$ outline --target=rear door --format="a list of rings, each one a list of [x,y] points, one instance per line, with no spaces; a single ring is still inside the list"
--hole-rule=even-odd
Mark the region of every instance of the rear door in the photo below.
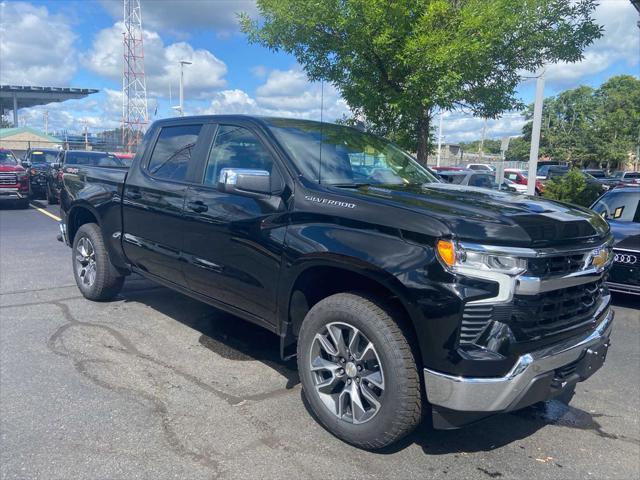
[[[189,187],[185,204],[185,272],[190,289],[217,301],[249,313],[271,323],[275,313],[276,293],[285,230],[284,205],[281,196],[254,198],[218,190],[217,183],[220,171],[224,168],[236,168],[268,171],[277,190],[284,186],[281,168],[278,164],[275,153],[258,131],[247,125],[237,124],[220,124],[200,173],[200,183]]]
[[[184,234],[187,224],[183,211],[186,192],[195,172],[199,157],[208,144],[206,137],[209,126],[202,122],[182,123],[163,125],[157,129],[152,139],[147,139],[151,144],[138,164],[130,170],[123,189],[123,249],[130,262],[136,267],[152,275],[181,286],[186,286],[181,259],[181,255],[184,243]]]

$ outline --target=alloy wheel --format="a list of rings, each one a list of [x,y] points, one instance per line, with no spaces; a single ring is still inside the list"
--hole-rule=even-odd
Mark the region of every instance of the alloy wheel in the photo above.
[[[344,322],[334,322],[326,325],[322,331],[316,334],[311,346],[310,367],[316,391],[326,408],[341,420],[354,424],[362,424],[372,419],[380,410],[385,387],[382,364],[373,343],[357,328]]]
[[[91,241],[86,237],[80,238],[76,247],[75,262],[77,274],[83,284],[90,287],[94,284],[96,277],[96,269],[95,250]]]

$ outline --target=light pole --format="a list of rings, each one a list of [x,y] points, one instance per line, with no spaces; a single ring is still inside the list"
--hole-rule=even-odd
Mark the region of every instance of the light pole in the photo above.
[[[440,115],[439,124],[437,153],[436,160],[436,166],[438,167],[440,166],[441,154],[442,141],[443,119],[443,113],[441,110]]]
[[[529,161],[528,170],[527,195],[535,195],[536,179],[540,138],[542,115],[544,95],[544,76],[545,70],[543,66],[536,80],[536,91],[534,109]]]
[[[192,62],[182,60],[180,63],[180,72],[179,95],[179,106],[180,116],[184,116],[183,102],[184,100],[183,86],[184,82],[184,65],[191,65]]]

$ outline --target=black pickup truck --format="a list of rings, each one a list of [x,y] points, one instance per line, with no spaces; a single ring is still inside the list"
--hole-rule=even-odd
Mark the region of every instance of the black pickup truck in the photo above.
[[[102,301],[116,297],[126,275],[134,272],[269,329],[278,335],[283,358],[296,355],[302,386],[311,409],[326,428],[345,441],[369,449],[384,447],[407,434],[428,414],[436,428],[455,428],[493,414],[512,411],[556,396],[568,402],[576,385],[600,368],[606,356],[613,317],[605,279],[612,260],[610,228],[602,217],[587,209],[518,194],[442,183],[405,153],[383,139],[347,127],[301,120],[236,116],[201,116],[157,121],[150,127],[129,169],[64,164],[61,198],[61,237],[72,249],[71,261],[78,286],[85,298]]]

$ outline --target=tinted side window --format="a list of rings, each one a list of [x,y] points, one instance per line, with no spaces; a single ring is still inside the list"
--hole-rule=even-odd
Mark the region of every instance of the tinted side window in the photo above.
[[[152,175],[159,178],[178,181],[185,181],[192,152],[202,128],[201,124],[196,125],[188,125],[170,126],[162,128],[148,164],[147,170]]]
[[[225,168],[234,168],[264,170],[271,173],[273,164],[272,157],[254,133],[243,127],[227,125],[220,125],[218,129],[214,144],[210,152],[205,173],[204,184],[213,186],[217,185],[219,175],[221,170]]]
[[[491,188],[493,185],[492,177],[485,175],[472,175],[469,181],[469,185],[478,187],[487,188]]]

